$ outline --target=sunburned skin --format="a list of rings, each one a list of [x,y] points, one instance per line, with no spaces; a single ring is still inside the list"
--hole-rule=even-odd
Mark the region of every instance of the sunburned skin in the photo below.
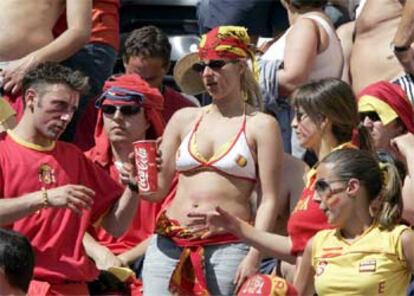
[[[404,73],[403,69],[394,54],[390,46],[401,18],[402,8],[400,1],[396,0],[367,0],[365,5],[361,13],[356,22],[355,29],[355,38],[350,60],[350,69],[353,89],[357,93],[370,84],[376,81],[383,80],[393,80]]]
[[[52,29],[57,19],[64,10],[64,0],[38,0],[34,1],[20,0],[0,0],[0,61],[11,61],[21,58],[29,53],[41,48],[50,43],[53,39]]]
[[[297,129],[298,129],[298,131],[303,137],[307,137],[312,134],[311,133],[303,124],[300,124]]]

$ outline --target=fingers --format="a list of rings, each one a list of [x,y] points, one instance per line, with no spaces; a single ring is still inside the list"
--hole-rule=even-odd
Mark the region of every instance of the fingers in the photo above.
[[[69,197],[67,201],[67,204],[71,204],[75,206],[76,207],[81,210],[84,209],[89,209],[91,208],[91,204],[87,202],[82,199],[83,197],[79,195],[76,194],[78,193],[74,193],[74,195]]]
[[[212,235],[210,231],[209,232],[208,227],[201,227],[199,228],[195,229],[197,230],[190,229],[191,237],[189,238],[190,242],[191,240],[195,240],[207,238],[211,236]]]
[[[159,147],[161,145],[162,141],[162,137],[158,137],[156,140],[156,147]]]
[[[192,218],[206,218],[207,216],[208,215],[204,213],[194,212],[189,212],[187,215],[187,217]]]
[[[193,219],[186,225],[189,227],[199,226],[202,225],[206,225],[206,219],[204,218],[200,218],[202,219]]]
[[[71,188],[69,192],[69,198],[68,200],[76,206],[80,208],[85,208],[90,209],[93,203],[93,197],[96,193],[91,189],[87,187],[80,185],[72,185],[75,186]]]
[[[244,272],[241,271],[236,274],[237,275],[237,279],[235,283],[235,292],[238,292],[240,288],[241,288],[247,277],[244,273]]]
[[[76,206],[73,204],[69,202],[68,202],[66,206],[68,208],[75,212],[75,213],[80,215],[82,213],[81,209],[80,209]]]
[[[237,270],[234,278],[233,283],[235,286],[235,291],[238,291],[238,283],[241,276],[241,266],[239,266]]]
[[[129,163],[128,164],[129,169],[130,167],[129,173],[132,173],[134,176],[137,175],[136,161],[135,157],[135,153],[133,152],[131,152],[128,156]],[[124,166],[125,168],[125,163]]]

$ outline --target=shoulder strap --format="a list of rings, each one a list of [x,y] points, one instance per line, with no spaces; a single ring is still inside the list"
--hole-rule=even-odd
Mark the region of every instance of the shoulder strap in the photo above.
[[[330,37],[335,36],[335,31],[325,19],[317,15],[311,14],[306,14],[302,16],[302,17],[314,20],[315,21],[323,27]]]

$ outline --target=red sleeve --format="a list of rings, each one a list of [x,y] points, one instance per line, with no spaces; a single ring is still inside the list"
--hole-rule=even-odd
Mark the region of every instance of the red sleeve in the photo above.
[[[97,221],[106,211],[110,209],[113,204],[120,198],[124,190],[121,185],[114,181],[106,171],[83,156],[83,169],[84,173],[83,175],[84,179],[82,183],[91,188],[95,191],[95,195],[94,202],[92,209],[92,222]]]

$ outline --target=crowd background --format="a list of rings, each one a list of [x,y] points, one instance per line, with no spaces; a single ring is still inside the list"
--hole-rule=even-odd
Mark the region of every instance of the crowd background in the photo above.
[[[165,31],[150,23],[133,29],[121,39],[120,0],[2,0],[0,7],[0,206],[0,294],[73,295],[117,293],[121,295],[202,295],[247,295],[265,283],[276,295],[302,295],[359,294],[410,295],[414,258],[412,226],[414,209],[414,1],[407,0],[200,0],[197,4],[197,31],[191,37],[194,44],[182,50]],[[137,170],[133,158],[133,141],[158,139],[158,192],[145,196],[139,193],[136,181]],[[357,272],[362,276],[350,284]]]

